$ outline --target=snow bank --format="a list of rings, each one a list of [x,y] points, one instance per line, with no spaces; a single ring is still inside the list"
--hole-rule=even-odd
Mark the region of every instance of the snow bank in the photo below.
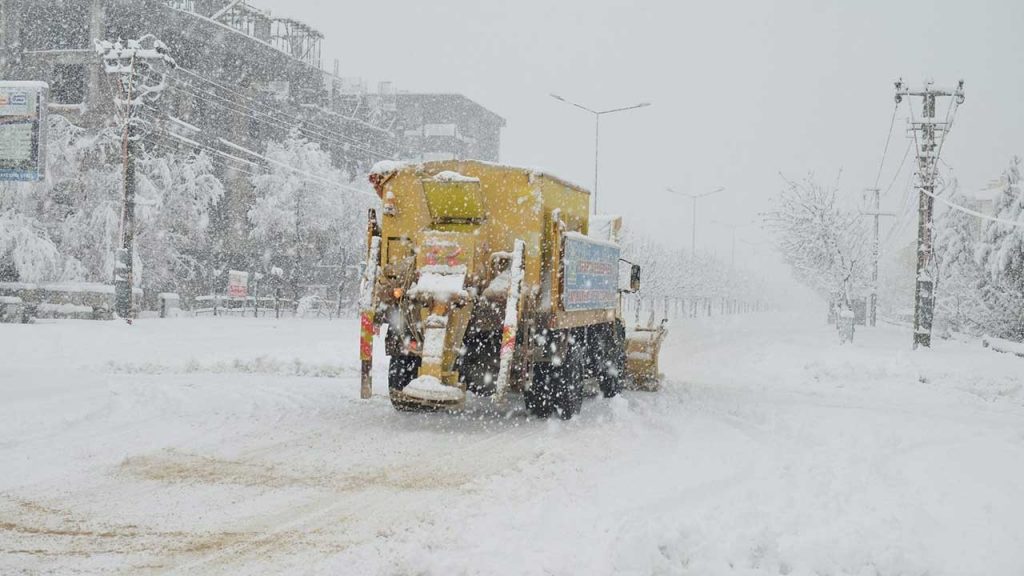
[[[983,340],[983,346],[990,348],[995,351],[1004,353],[1013,354],[1019,356],[1024,357],[1024,343],[1015,342],[1003,339],[988,337]]]

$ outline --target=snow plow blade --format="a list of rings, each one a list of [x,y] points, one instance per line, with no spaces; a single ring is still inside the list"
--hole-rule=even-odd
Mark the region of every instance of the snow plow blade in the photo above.
[[[647,391],[656,391],[660,386],[661,377],[658,360],[661,346],[668,332],[663,322],[655,328],[651,327],[637,327],[626,334],[626,368],[628,385],[628,389]]]
[[[427,376],[416,379],[402,390],[390,389],[391,401],[396,408],[403,411],[457,411],[464,407],[466,396],[465,391],[456,386],[445,385],[435,378]]]

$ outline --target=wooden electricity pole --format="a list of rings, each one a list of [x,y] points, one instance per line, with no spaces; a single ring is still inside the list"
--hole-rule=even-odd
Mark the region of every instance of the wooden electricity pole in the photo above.
[[[155,102],[166,85],[166,72],[175,67],[174,60],[167,54],[165,45],[150,34],[138,40],[124,42],[96,41],[96,50],[103,61],[105,72],[115,78],[117,89],[114,99],[122,124],[123,198],[119,243],[115,258],[114,282],[115,292],[115,309],[119,317],[130,320],[134,313],[133,302],[134,272],[133,262],[135,231],[136,162],[140,147],[140,111],[144,104]]]
[[[919,190],[919,214],[915,301],[914,334],[913,348],[930,347],[932,323],[934,312],[934,281],[931,270],[933,213],[938,163],[942,145],[950,128],[956,108],[964,101],[963,80],[952,90],[935,89],[929,81],[922,89],[912,90],[900,80],[895,83],[897,105],[901,103],[904,96],[920,97],[922,101],[922,116],[920,120],[914,119],[912,103],[910,104],[911,118],[911,131],[917,145],[917,186]],[[952,98],[944,121],[936,122],[936,100],[945,97]]]

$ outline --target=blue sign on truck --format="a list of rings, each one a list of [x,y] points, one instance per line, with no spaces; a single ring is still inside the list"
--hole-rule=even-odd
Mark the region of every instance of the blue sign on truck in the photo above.
[[[614,309],[617,304],[620,249],[617,245],[592,239],[576,234],[567,234],[564,238],[563,262],[564,266],[562,302],[563,309],[567,311]]]

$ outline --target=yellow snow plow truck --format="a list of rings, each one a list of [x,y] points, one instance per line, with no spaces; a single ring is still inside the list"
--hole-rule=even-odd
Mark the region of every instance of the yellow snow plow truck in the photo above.
[[[620,260],[619,219],[603,220],[600,231],[590,229],[589,192],[544,173],[474,161],[443,161],[412,165],[389,162],[377,164],[369,177],[383,204],[379,223],[375,209],[370,211],[367,258],[361,290],[362,397],[371,397],[373,336],[386,324],[385,348],[389,358],[388,385],[391,401],[398,410],[461,409],[468,392],[502,399],[510,392],[520,392],[530,413],[544,418],[556,412],[566,420],[580,410],[584,396],[599,392],[612,398],[628,383],[647,388],[657,376],[657,356],[665,330],[661,328],[627,334],[621,312],[621,293],[639,290],[640,268]]]

